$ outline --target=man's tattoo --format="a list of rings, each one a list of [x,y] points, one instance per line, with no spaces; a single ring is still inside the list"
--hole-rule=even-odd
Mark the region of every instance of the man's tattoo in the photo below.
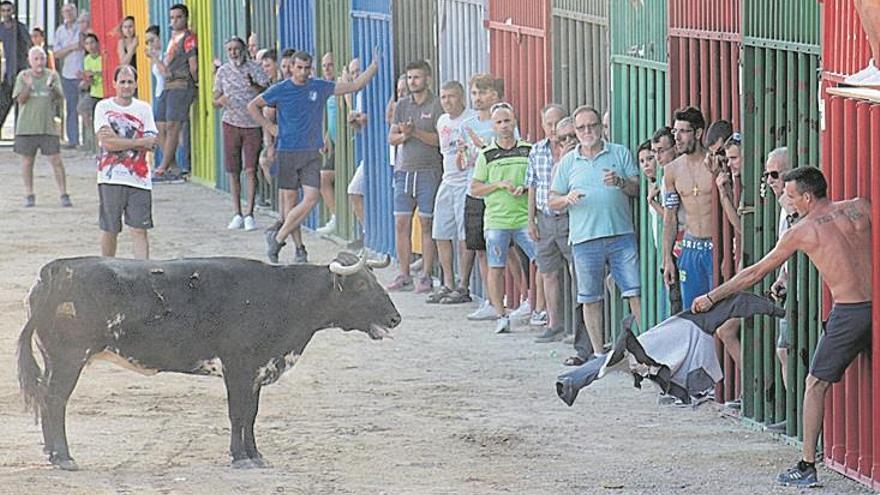
[[[850,205],[845,208],[843,213],[851,220],[855,220],[863,218],[863,213],[859,209],[852,205]]]
[[[837,217],[841,215],[846,215],[848,219],[855,221],[864,218],[864,214],[859,209],[854,206],[850,205],[841,210],[837,210],[817,218],[816,223],[821,225],[833,221]]]

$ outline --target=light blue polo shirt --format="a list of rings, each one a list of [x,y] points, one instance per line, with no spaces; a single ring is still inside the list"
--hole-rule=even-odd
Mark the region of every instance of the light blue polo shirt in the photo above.
[[[637,176],[639,172],[628,149],[620,145],[603,141],[603,148],[592,160],[580,155],[579,147],[565,155],[557,167],[557,171],[551,190],[563,195],[572,190],[578,190],[584,194],[580,201],[568,208],[570,228],[569,240],[572,245],[595,239],[625,234],[634,233],[630,199],[621,189],[615,186],[605,186],[603,178],[606,169],[614,172],[619,176],[626,178]]]

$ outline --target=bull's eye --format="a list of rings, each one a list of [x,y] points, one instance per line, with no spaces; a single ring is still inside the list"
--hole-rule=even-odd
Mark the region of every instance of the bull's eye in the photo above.
[[[368,285],[366,281],[362,280],[357,280],[354,286],[355,290],[360,291],[366,291],[368,287]]]

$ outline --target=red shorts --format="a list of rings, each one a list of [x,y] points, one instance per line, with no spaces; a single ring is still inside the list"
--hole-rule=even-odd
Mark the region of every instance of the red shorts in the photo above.
[[[255,170],[258,163],[259,155],[262,144],[262,132],[261,128],[242,128],[230,125],[224,122],[222,125],[222,132],[225,161],[225,168],[228,173],[235,174],[240,174],[243,168],[246,170]]]

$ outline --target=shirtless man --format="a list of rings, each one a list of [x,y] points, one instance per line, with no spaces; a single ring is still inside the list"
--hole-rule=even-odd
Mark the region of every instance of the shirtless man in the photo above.
[[[666,209],[664,217],[663,242],[663,274],[665,283],[670,286],[680,280],[682,303],[685,308],[689,307],[695,298],[709,291],[713,285],[713,247],[711,238],[715,230],[713,211],[714,202],[712,192],[715,187],[715,176],[705,164],[706,151],[701,144],[705,123],[702,113],[696,108],[688,107],[675,111],[673,132],[678,158],[665,167],[664,185],[666,191],[664,201]],[[683,209],[686,215],[685,235],[682,241],[682,250],[677,267],[672,254],[678,230],[678,208]]]
[[[830,384],[840,381],[847,367],[861,351],[871,348],[871,308],[872,288],[870,274],[872,270],[870,204],[865,198],[833,202],[826,195],[827,183],[819,168],[803,167],[784,173],[785,195],[801,219],[782,235],[774,248],[761,260],[738,273],[734,278],[695,300],[692,305],[693,312],[705,312],[716,303],[736,292],[751,287],[762,280],[765,275],[778,268],[797,251],[803,251],[815,265],[830,290],[834,304],[825,326],[825,331],[817,346],[806,383],[803,408],[804,439],[802,460],[794,467],[778,476],[777,481],[786,486],[813,486],[818,483],[815,465],[818,435],[823,423],[825,399]]]

